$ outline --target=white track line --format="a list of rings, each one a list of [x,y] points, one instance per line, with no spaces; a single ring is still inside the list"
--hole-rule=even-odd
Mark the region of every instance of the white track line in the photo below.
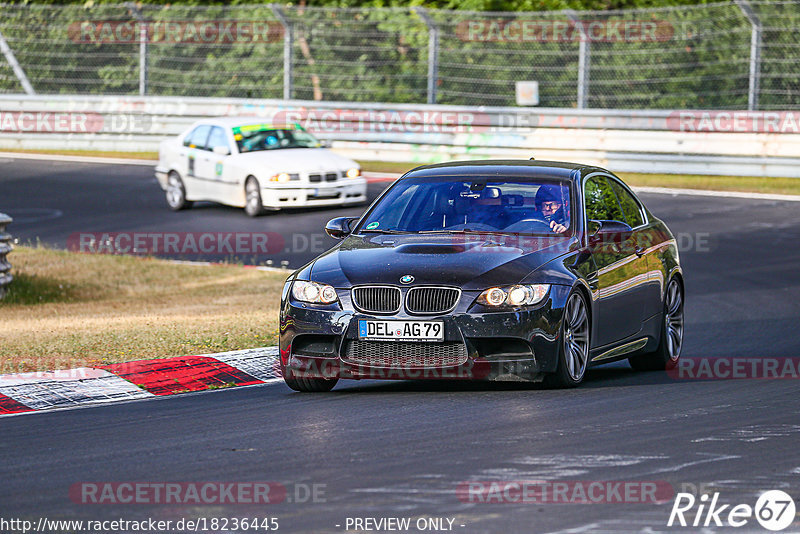
[[[751,200],[765,200],[788,201],[796,202],[800,201],[800,195],[793,195],[771,194],[751,192],[723,191],[691,189],[663,188],[657,187],[631,187],[635,192],[642,193],[649,193],[674,195],[703,196],[746,199]]]

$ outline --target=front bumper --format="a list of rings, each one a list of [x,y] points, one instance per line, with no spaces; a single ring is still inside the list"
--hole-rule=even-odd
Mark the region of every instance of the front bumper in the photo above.
[[[167,190],[168,174],[168,169],[161,167],[156,167],[155,172],[155,176],[162,190]]]
[[[324,206],[360,203],[367,201],[367,181],[362,178],[343,178],[334,182],[328,183],[324,182],[307,184],[263,184],[261,189],[262,203],[265,208],[278,208],[312,206]]]
[[[569,287],[553,285],[546,300],[536,307],[516,311],[477,313],[468,309],[459,309],[444,316],[411,316],[402,312],[391,317],[369,315],[354,311],[321,307],[299,303],[288,297],[282,302],[280,322],[280,358],[282,371],[296,377],[314,377],[356,379],[434,379],[539,381],[545,373],[556,371],[560,327]],[[359,346],[361,355],[365,352],[363,342],[358,337],[358,323],[359,319],[396,320],[439,320],[444,322],[444,342],[417,342],[373,341],[371,349],[379,348],[373,360],[353,360],[354,347]],[[440,355],[445,346],[458,348],[465,357],[459,360],[435,358],[420,360],[415,354],[425,354],[427,348]],[[349,304],[348,290],[339,290],[343,307]],[[393,355],[389,359],[380,357],[377,353]]]

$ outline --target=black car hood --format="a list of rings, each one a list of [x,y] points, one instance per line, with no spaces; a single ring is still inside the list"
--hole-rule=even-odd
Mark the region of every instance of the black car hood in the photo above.
[[[415,235],[377,235],[349,236],[338,246],[319,257],[312,265],[311,279],[341,288],[364,284],[400,284],[400,278],[406,275],[414,276],[414,285],[427,284],[453,285],[466,289],[483,289],[496,285],[514,284],[523,280],[533,271],[554,259],[575,249],[575,239],[561,236],[535,237],[485,235]]]

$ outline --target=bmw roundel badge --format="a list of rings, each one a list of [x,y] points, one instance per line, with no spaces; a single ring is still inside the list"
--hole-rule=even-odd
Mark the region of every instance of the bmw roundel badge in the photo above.
[[[405,275],[400,278],[400,282],[404,284],[409,284],[413,282],[415,278],[411,275]]]

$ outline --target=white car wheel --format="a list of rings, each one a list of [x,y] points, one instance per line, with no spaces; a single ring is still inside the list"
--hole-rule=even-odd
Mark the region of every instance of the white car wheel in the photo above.
[[[253,177],[248,177],[245,187],[246,199],[245,211],[248,216],[255,217],[263,214],[265,210],[264,211],[260,189],[260,185],[257,179]]]
[[[180,177],[176,172],[172,171],[168,177],[166,192],[166,200],[171,210],[176,211],[189,208],[192,206],[193,202],[186,200],[186,194],[185,187]]]

